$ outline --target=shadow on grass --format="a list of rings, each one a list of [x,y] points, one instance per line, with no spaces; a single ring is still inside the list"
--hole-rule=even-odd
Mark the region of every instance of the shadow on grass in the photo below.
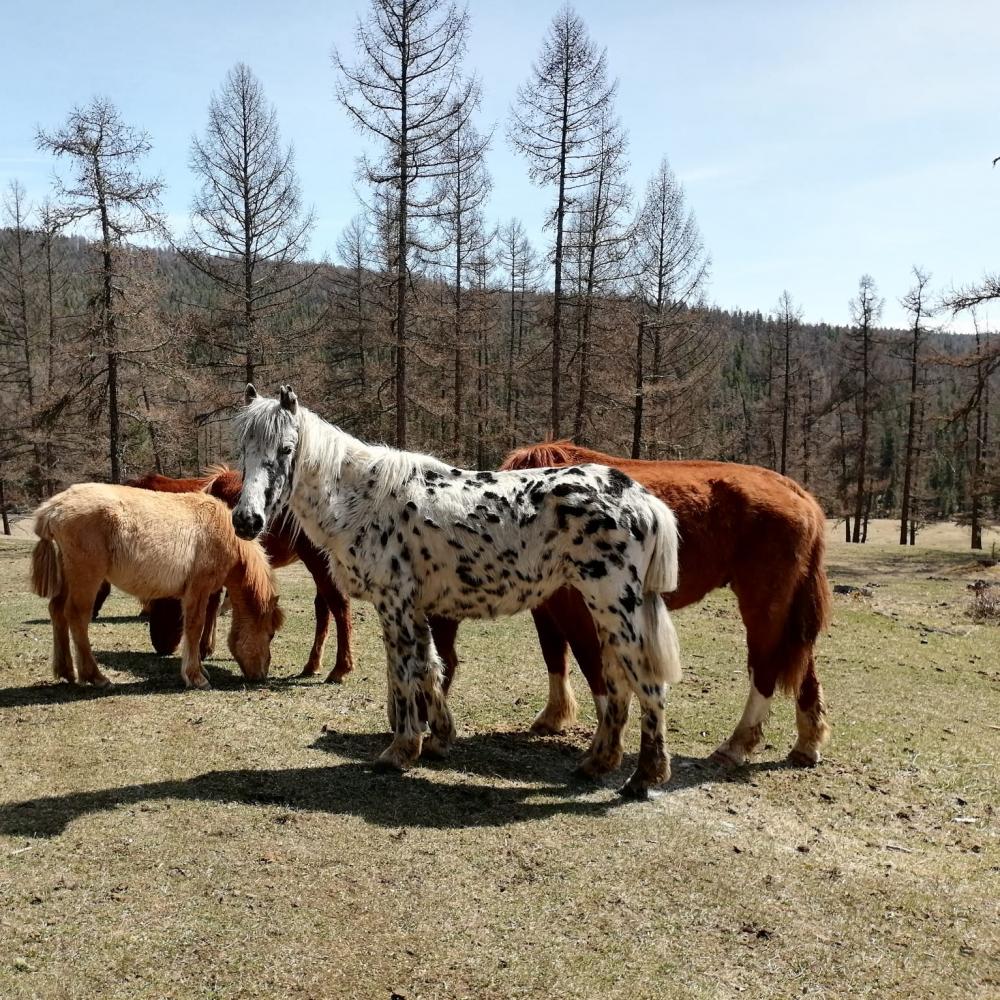
[[[571,776],[579,748],[567,741],[507,733],[470,736],[458,739],[447,762],[423,762],[405,775],[379,773],[371,767],[370,760],[387,745],[388,734],[329,733],[312,746],[350,759],[328,767],[210,771],[190,779],[156,782],[37,798],[0,806],[0,834],[23,837],[57,836],[73,821],[84,816],[165,799],[265,806],[358,817],[376,826],[451,829],[490,827],[543,820],[556,815],[604,815],[626,804],[625,800],[589,794],[622,783],[635,763],[628,758],[623,768],[600,785]],[[755,773],[787,766],[769,762],[727,772],[704,760],[675,755],[673,778],[660,794],[668,794],[703,784],[751,781]],[[501,786],[469,782],[433,780],[427,772],[477,775],[519,783]]]
[[[54,681],[47,667],[45,678],[34,684],[0,689],[0,709],[64,703],[101,698],[155,694],[179,694],[186,690],[180,675],[180,658],[176,656],[160,656],[152,652],[98,651],[94,651],[99,666],[112,672],[128,674],[137,679],[130,681],[113,678],[110,687],[102,688]],[[260,682],[251,681],[244,677],[234,662],[226,657],[224,652],[218,652],[203,663],[203,669],[214,689],[229,691],[260,686]],[[303,679],[296,676],[271,677],[266,683],[277,688],[297,683],[316,683],[315,678]]]

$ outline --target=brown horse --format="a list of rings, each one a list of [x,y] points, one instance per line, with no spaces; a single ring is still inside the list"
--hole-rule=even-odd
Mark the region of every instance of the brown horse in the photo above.
[[[32,554],[31,585],[37,595],[48,598],[54,638],[52,666],[55,677],[73,683],[77,679],[69,643],[71,633],[77,652],[77,670],[81,681],[104,687],[110,682],[98,667],[89,643],[88,626],[98,589],[105,580],[143,600],[167,597],[180,598],[183,616],[182,678],[187,686],[206,688],[210,685],[202,670],[199,649],[209,597],[225,585],[232,596],[233,619],[228,648],[247,677],[263,680],[268,674],[271,640],[283,621],[270,566],[261,547],[238,538],[233,530],[228,508],[216,499],[202,494],[167,496],[123,486],[89,483],[74,485],[45,502],[36,510],[34,531],[39,537]]]
[[[316,588],[314,603],[316,624],[313,645],[301,676],[313,676],[320,670],[331,617],[337,625],[337,652],[335,664],[325,681],[339,683],[353,670],[350,602],[331,577],[328,560],[289,519],[282,517],[276,521],[260,540],[274,568],[281,568],[300,559],[313,577]],[[129,481],[128,485],[147,490],[166,493],[204,492],[216,497],[232,508],[239,498],[242,487],[242,477],[239,472],[224,466],[212,466],[206,475],[196,478],[176,479],[153,473]],[[181,639],[182,621],[180,605],[175,599],[161,599],[151,603],[149,614],[151,640],[157,652],[166,655],[175,651]],[[201,648],[203,657],[208,655],[214,645],[215,625],[221,594],[215,593],[209,606]],[[104,602],[100,593],[97,601]]]
[[[764,468],[708,461],[644,461],[623,459],[561,441],[521,448],[508,455],[502,469],[524,469],[596,462],[616,467],[664,500],[676,514],[681,542],[679,588],[665,597],[671,611],[698,602],[712,590],[729,585],[735,594],[746,631],[751,686],[746,706],[733,734],[712,755],[722,762],[740,765],[759,743],[776,687],[795,698],[798,739],[789,756],[797,764],[816,764],[829,733],[822,690],[815,668],[814,643],[829,621],[831,598],[824,567],[825,523],[823,512],[813,497],[790,479]],[[549,675],[549,699],[532,728],[539,732],[559,732],[574,721],[577,707],[568,683],[566,651],[571,648],[589,684],[600,713],[606,693],[598,638],[590,614],[576,590],[562,589],[532,613]],[[454,649],[455,623],[435,621],[434,636],[450,682],[457,662]]]

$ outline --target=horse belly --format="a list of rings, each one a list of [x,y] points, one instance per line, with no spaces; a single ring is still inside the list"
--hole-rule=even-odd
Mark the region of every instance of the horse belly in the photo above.
[[[189,575],[185,567],[137,562],[124,563],[118,562],[108,574],[108,581],[118,589],[142,599],[151,599],[165,597],[180,597],[185,591]]]

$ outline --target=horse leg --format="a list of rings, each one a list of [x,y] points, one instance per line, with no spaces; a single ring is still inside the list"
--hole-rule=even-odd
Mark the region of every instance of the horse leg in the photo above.
[[[376,760],[375,765],[380,770],[405,770],[419,758],[423,741],[423,731],[420,717],[418,693],[423,689],[423,676],[428,664],[421,665],[411,606],[395,596],[380,601],[379,608],[387,657],[387,712],[394,735],[392,743]]]
[[[206,610],[210,595],[188,592],[182,600],[183,618],[183,635],[181,649],[181,677],[186,687],[194,687],[200,689],[208,689],[211,685],[202,670],[200,655],[201,640],[205,625]]]
[[[53,644],[52,665],[53,675],[57,680],[62,679],[72,684],[76,681],[72,656],[68,623],[66,615],[66,595],[64,591],[49,600],[49,610],[53,631]]]
[[[748,664],[750,688],[743,712],[731,736],[712,753],[711,759],[728,766],[741,766],[755,750],[763,738],[763,728],[768,718],[776,684],[776,675],[774,655],[777,644],[776,628],[765,618],[744,614],[744,621],[753,621],[747,628]]]
[[[435,649],[443,662],[444,674],[442,683],[443,693],[447,696],[458,667],[458,659],[456,649],[456,641],[459,622],[455,620],[433,616],[428,619]]]
[[[98,579],[92,587],[73,588],[69,594],[66,609],[66,616],[75,647],[79,678],[81,682],[91,684],[97,687],[104,687],[110,685],[110,680],[101,672],[95,659],[89,641],[89,626],[94,600],[100,582]]]
[[[111,586],[107,580],[102,581],[95,598],[91,618],[93,622],[97,620],[105,602],[110,594]]]
[[[200,643],[200,658],[203,660],[211,656],[214,651],[216,643],[216,632],[219,608],[223,592],[219,590],[212,593],[208,601],[205,614],[205,621]]]
[[[605,644],[603,648],[607,658],[603,668],[606,687],[606,704],[589,747],[577,767],[578,773],[588,777],[596,777],[620,767],[623,755],[623,735],[628,719],[631,696],[631,690],[622,665],[614,649]]]
[[[549,690],[546,704],[536,717],[530,728],[536,734],[545,735],[562,733],[575,722],[577,715],[577,703],[568,679],[567,649],[569,645],[549,607],[549,601],[531,611],[544,661],[547,669]]]
[[[821,748],[829,737],[829,726],[827,722],[823,690],[816,673],[814,657],[810,654],[805,675],[796,698],[796,721],[798,733],[798,739],[789,754],[789,761],[802,766],[815,766],[821,759]]]
[[[417,629],[417,652],[422,665],[421,716],[426,718],[430,731],[424,740],[422,751],[425,756],[441,758],[445,756],[455,736],[455,728],[443,687],[444,665],[436,649],[430,629],[425,623]]]
[[[314,596],[314,609],[315,623],[314,640],[307,661],[300,674],[303,677],[310,677],[317,674],[322,664],[323,654],[328,633],[331,614],[327,599],[317,590]],[[327,678],[328,683],[333,681],[333,671]]]

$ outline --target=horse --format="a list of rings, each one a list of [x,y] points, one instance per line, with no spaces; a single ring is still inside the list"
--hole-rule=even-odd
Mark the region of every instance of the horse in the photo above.
[[[372,601],[379,615],[387,657],[387,712],[394,737],[375,765],[404,771],[424,753],[443,755],[454,736],[454,726],[441,685],[442,666],[428,624],[429,616],[493,618],[537,606],[563,585],[576,587],[594,618],[606,663],[607,707],[579,769],[590,777],[618,768],[623,756],[622,737],[633,692],[642,706],[639,764],[621,792],[640,799],[670,776],[664,716],[668,685],[681,677],[678,640],[661,593],[674,590],[677,580],[677,528],[670,508],[619,471],[595,465],[519,472],[466,471],[432,457],[363,443],[299,405],[292,388],[282,385],[278,400],[262,397],[248,384],[244,408],[234,419],[245,485],[231,516],[237,533],[244,538],[258,537],[275,513],[287,505],[311,541],[328,552],[340,584],[351,596]],[[420,707],[425,708],[429,734],[424,736]]]
[[[349,601],[333,580],[325,553],[316,548],[302,532],[298,531],[293,519],[281,516],[260,539],[273,568],[280,568],[301,560],[312,576],[316,589],[314,600],[315,630],[312,648],[300,676],[307,677],[316,675],[322,666],[324,650],[332,614],[337,630],[337,652],[334,666],[326,678],[326,683],[341,683],[353,668],[351,641],[352,622]],[[129,480],[127,486],[167,493],[205,492],[220,499],[230,507],[234,506],[242,488],[242,476],[238,471],[224,466],[211,466],[205,476],[177,479],[153,473]],[[173,654],[181,640],[182,618],[180,603],[171,597],[152,601],[149,610],[149,624],[151,640],[156,651],[162,655]],[[208,656],[214,645],[214,633],[221,595],[214,594],[207,609],[205,630],[201,644],[201,657]]]
[[[80,681],[104,688],[111,682],[99,669],[89,644],[88,627],[96,593],[104,580],[141,599],[180,597],[184,619],[181,677],[187,687],[207,688],[211,685],[203,673],[199,649],[209,597],[226,585],[232,598],[233,618],[228,647],[246,677],[259,681],[268,675],[271,640],[283,622],[271,569],[260,545],[236,537],[227,506],[217,499],[200,493],[165,495],[123,486],[89,483],[74,485],[43,503],[35,513],[34,530],[39,539],[32,552],[31,587],[37,595],[48,598],[54,638],[52,664],[54,677],[74,684],[76,677],[69,641],[72,633]]]
[[[745,708],[732,735],[711,755],[722,764],[740,766],[760,743],[776,688],[796,698],[797,740],[789,755],[790,762],[803,766],[817,765],[829,733],[825,703],[815,664],[814,644],[829,622],[832,599],[824,567],[825,523],[823,511],[812,496],[791,479],[765,468],[712,461],[641,461],[612,456],[561,439],[511,451],[500,468],[514,470],[596,463],[621,470],[664,500],[676,514],[681,539],[679,585],[666,599],[671,611],[696,603],[715,589],[729,585],[737,599],[746,634],[750,688]],[[570,647],[589,684],[600,717],[606,696],[600,640],[580,593],[563,588],[532,612],[549,678],[549,700],[531,728],[540,733],[561,732],[576,719],[576,703],[569,685],[566,654]],[[446,667],[446,691],[456,670],[455,622],[435,622],[434,637]]]

